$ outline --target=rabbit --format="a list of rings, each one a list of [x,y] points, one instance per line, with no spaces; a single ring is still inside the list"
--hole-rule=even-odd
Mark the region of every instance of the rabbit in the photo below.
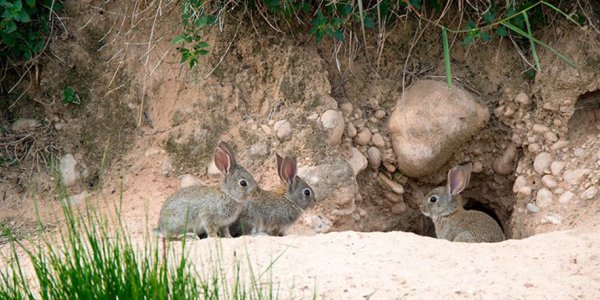
[[[448,172],[447,185],[436,187],[424,197],[420,205],[421,212],[426,216],[431,218],[434,224],[437,238],[457,242],[479,243],[482,242],[500,242],[506,239],[504,234],[498,223],[490,216],[483,212],[472,210],[465,210],[462,206],[462,199],[459,194],[465,189],[469,182],[471,173],[472,165],[458,165],[454,167]]]
[[[191,232],[198,236],[205,233],[210,237],[217,237],[220,228],[224,237],[231,237],[228,226],[236,220],[243,208],[244,203],[253,199],[259,194],[260,188],[251,174],[237,163],[233,154],[227,143],[221,141],[214,153],[214,162],[218,169],[223,173],[224,177],[220,187],[195,185],[180,189],[174,193],[166,200],[161,209],[157,231],[168,238],[176,238]]]
[[[297,176],[297,164],[295,159],[291,157],[282,158],[279,154],[276,154],[277,166],[278,174],[282,182],[282,191],[262,191],[260,196],[254,201],[246,203],[237,224],[242,233],[277,235],[278,236],[283,235],[288,227],[294,223],[301,215],[305,210],[311,208],[316,202],[315,194],[312,188],[301,178]]]

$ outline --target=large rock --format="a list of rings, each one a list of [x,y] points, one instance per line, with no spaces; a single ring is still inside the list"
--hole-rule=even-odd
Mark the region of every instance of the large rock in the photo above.
[[[455,86],[450,88],[443,82],[428,80],[423,80],[414,83],[402,96],[398,101],[395,109],[390,118],[389,127],[389,133],[397,160],[398,168],[406,175],[412,177],[421,177],[436,171],[445,164],[454,152],[474,134],[483,128],[489,119],[489,110],[477,101],[473,95]]]
[[[358,194],[358,187],[353,170],[349,163],[343,160],[337,160],[330,164],[325,164],[312,167],[300,167],[297,174],[306,181],[313,189],[315,193],[315,197],[318,202],[329,198],[337,198],[339,189],[342,189],[346,191],[349,190],[354,194]],[[339,199],[335,202],[344,202]],[[344,194],[344,199],[346,198]]]

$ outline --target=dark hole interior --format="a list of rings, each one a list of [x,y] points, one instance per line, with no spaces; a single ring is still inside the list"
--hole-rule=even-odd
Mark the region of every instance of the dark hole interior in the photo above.
[[[491,216],[500,226],[505,233],[506,233],[502,223],[493,209],[487,205],[476,200],[466,198],[465,201],[464,208],[467,210],[475,210],[483,212]]]
[[[568,140],[575,140],[589,134],[595,134],[600,131],[600,90],[586,93],[580,96],[576,103],[574,108],[575,110],[568,123]]]

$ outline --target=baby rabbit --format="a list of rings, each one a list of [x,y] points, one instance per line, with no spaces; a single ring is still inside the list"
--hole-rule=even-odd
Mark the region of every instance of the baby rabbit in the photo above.
[[[304,180],[297,176],[297,164],[295,159],[291,157],[287,157],[283,158],[276,153],[278,175],[282,182],[282,186],[284,190],[278,192],[270,191],[262,191],[260,196],[254,201],[246,203],[238,222],[242,232],[255,234],[260,233],[266,233],[270,235],[283,235],[286,229],[296,221],[305,210],[313,206],[316,203],[314,191]]]
[[[220,142],[214,153],[214,161],[216,166],[224,175],[224,179],[220,187],[204,186],[191,186],[178,190],[167,199],[161,208],[158,228],[157,230],[168,238],[176,238],[189,232],[193,232],[198,236],[205,233],[210,237],[216,237],[219,229],[222,228],[224,237],[231,237],[228,226],[236,220],[242,210],[244,203],[252,199],[258,195],[260,189],[252,175],[242,167],[238,165],[230,148],[225,142]]]
[[[471,210],[465,210],[462,206],[462,199],[459,193],[462,192],[469,182],[471,173],[472,165],[469,164],[465,166],[458,165],[452,168],[448,173],[447,185],[438,187],[432,190],[422,201],[420,209],[424,215],[430,217],[433,221],[435,228],[437,238],[451,241],[475,243],[482,242],[499,242],[505,240],[505,236],[501,228],[495,220],[487,214],[479,211]]]

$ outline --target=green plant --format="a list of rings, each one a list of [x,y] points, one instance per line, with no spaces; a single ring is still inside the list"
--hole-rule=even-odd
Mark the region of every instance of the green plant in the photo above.
[[[174,37],[171,44],[179,45],[177,48],[181,55],[181,59],[180,63],[187,63],[191,69],[193,67],[198,63],[198,58],[209,53],[207,49],[210,45],[204,41],[200,33],[202,29],[215,23],[217,19],[216,17],[206,13],[202,5],[204,1],[198,0],[184,0],[182,6],[182,13],[181,15],[184,29],[182,33]]]
[[[3,60],[9,58],[29,60],[39,53],[45,48],[51,27],[50,20],[51,14],[58,11],[63,7],[60,2],[53,0],[0,0],[0,56]]]
[[[63,103],[68,104],[77,104],[77,105],[81,104],[81,100],[79,96],[72,86],[68,85],[67,85],[63,91]]]

